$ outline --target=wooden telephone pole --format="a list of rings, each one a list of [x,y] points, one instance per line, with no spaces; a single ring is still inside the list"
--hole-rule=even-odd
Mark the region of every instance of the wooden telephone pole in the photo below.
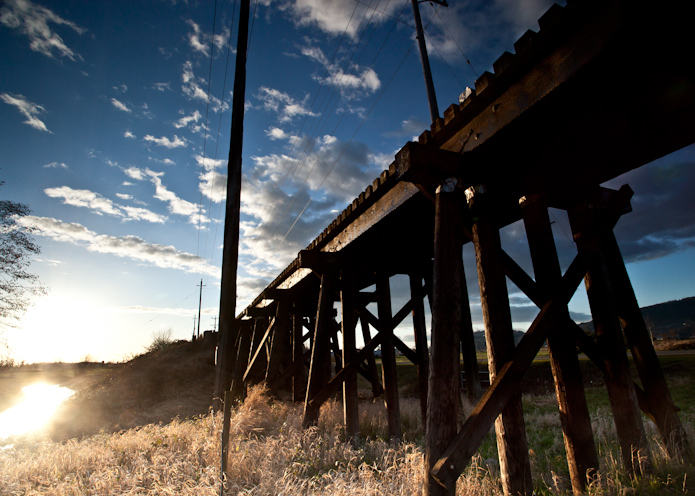
[[[234,361],[233,350],[238,331],[235,321],[236,303],[236,285],[238,258],[240,202],[242,171],[242,155],[244,110],[246,75],[246,65],[250,0],[240,0],[240,17],[237,47],[232,109],[232,119],[229,154],[222,270],[219,321],[220,327],[214,397],[213,405],[216,410],[220,409],[224,393],[229,390]]]
[[[431,121],[433,124],[439,117],[439,113],[436,98],[427,51],[424,33],[419,10],[418,0],[412,0],[413,11],[415,20],[417,37],[427,92]],[[447,7],[448,5],[445,0],[429,0],[440,5]]]

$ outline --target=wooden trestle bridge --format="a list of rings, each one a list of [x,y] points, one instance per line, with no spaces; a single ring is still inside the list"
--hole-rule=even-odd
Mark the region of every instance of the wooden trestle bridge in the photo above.
[[[426,425],[426,494],[453,494],[456,481],[491,427],[495,425],[505,494],[532,494],[532,482],[519,387],[522,376],[547,339],[570,472],[574,493],[582,493],[598,462],[577,356],[577,345],[604,373],[625,465],[635,475],[650,470],[650,455],[640,410],[656,424],[671,456],[686,456],[689,446],[643,320],[612,229],[622,215],[629,214],[632,191],[627,185],[616,191],[599,186],[606,181],[695,142],[695,44],[687,1],[568,0],[566,8],[555,5],[539,19],[539,32],[528,31],[514,45],[515,54],[505,52],[476,83],[474,92],[460,104],[453,105],[415,142],[406,143],[390,166],[325,229],[237,318],[230,334],[221,338],[217,371],[222,390],[242,399],[247,384],[265,380],[271,389],[287,389],[295,401],[304,401],[304,425],[315,423],[322,403],[342,387],[346,436],[358,436],[357,374],[364,376],[385,399],[390,437],[401,436],[395,349],[417,365],[423,418]],[[461,247],[468,242],[474,243],[487,345],[491,385],[481,396]],[[567,210],[579,255],[562,274],[548,217],[548,207]],[[512,280],[540,309],[519,345],[514,346],[506,279]],[[526,230],[535,279],[501,249],[499,229],[521,219]],[[584,333],[570,318],[566,304],[584,279],[596,332],[595,338]],[[401,308],[393,309],[388,279],[397,274],[409,276],[411,299]],[[460,351],[469,394],[478,404],[460,429],[457,425],[460,397]],[[411,316],[416,348],[407,347],[392,331]],[[428,347],[423,296],[428,295],[431,306],[431,342]],[[631,350],[639,381],[631,378],[625,341]],[[381,345],[382,377],[377,377],[373,351]],[[366,345],[357,351],[355,333],[361,332]],[[340,304],[341,323],[337,323],[336,302]],[[376,302],[376,315],[366,308]]]

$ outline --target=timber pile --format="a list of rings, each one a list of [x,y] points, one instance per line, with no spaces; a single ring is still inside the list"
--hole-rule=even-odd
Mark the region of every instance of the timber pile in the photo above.
[[[407,143],[387,170],[340,214],[237,318],[229,343],[234,367],[217,366],[235,373],[226,380],[233,396],[242,398],[247,384],[264,380],[273,388],[290,390],[294,400],[304,402],[304,424],[316,423],[321,403],[342,386],[347,437],[358,436],[356,374],[369,379],[376,394],[384,392],[391,437],[401,436],[394,352],[397,348],[416,365],[426,428],[426,494],[453,494],[456,480],[491,427],[495,425],[505,495],[533,493],[519,389],[522,378],[544,342],[548,343],[573,491],[583,493],[598,463],[575,347],[579,346],[604,374],[627,471],[638,475],[651,469],[640,410],[655,422],[672,457],[688,452],[688,443],[663,376],[612,231],[619,218],[630,211],[631,189],[626,186],[617,191],[600,187],[603,182],[695,142],[695,65],[686,63],[695,51],[686,1],[668,0],[655,9],[651,2],[615,0],[573,0],[566,7],[554,6],[539,20],[540,32],[528,32],[515,43],[515,54],[505,53],[493,64],[494,72],[482,74],[468,98],[448,108],[415,143]],[[468,241],[474,244],[485,326],[491,386],[481,395],[461,250]],[[563,275],[560,268],[548,216],[548,207],[567,210],[579,254]],[[506,278],[510,278],[541,310],[521,341],[514,346]],[[500,246],[499,228],[523,219],[535,274],[533,279]],[[595,340],[570,320],[566,304],[584,280],[596,330]],[[460,430],[456,424],[460,390],[459,355],[462,351],[468,396],[478,404]],[[392,310],[389,278],[397,273],[409,276],[411,299],[400,309]],[[411,314],[416,348],[410,350],[392,331]],[[427,295],[432,307],[431,345],[427,343],[423,298]],[[629,375],[625,340],[632,351],[640,383]],[[382,346],[382,378],[378,378],[372,351]],[[366,346],[355,350],[355,332],[359,323]],[[335,302],[340,301],[342,322],[336,322]]]

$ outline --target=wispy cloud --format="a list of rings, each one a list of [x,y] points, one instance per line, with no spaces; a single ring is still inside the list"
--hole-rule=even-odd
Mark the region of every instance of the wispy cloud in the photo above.
[[[126,130],[124,133],[124,137],[129,138],[136,138],[136,137],[130,130]]]
[[[196,204],[181,198],[164,185],[162,179],[164,172],[156,172],[147,168],[143,170],[135,167],[131,167],[123,170],[132,179],[142,181],[149,180],[154,184],[155,188],[154,198],[167,203],[169,212],[172,214],[188,217],[189,223],[195,226],[209,223],[206,210]]]
[[[6,0],[0,10],[0,24],[13,29],[17,29],[29,39],[31,50],[41,53],[54,59],[58,55],[74,61],[78,59],[82,60],[82,57],[67,46],[61,37],[52,30],[50,24],[67,26],[78,34],[82,34],[87,30],[74,23],[59,16],[49,9],[35,4],[28,0]]]
[[[168,217],[157,214],[146,209],[119,205],[99,194],[88,190],[77,189],[73,189],[67,186],[53,188],[48,188],[43,191],[49,197],[62,199],[64,204],[78,207],[87,208],[97,215],[107,214],[127,220],[143,220],[154,223],[164,223]],[[130,195],[124,195],[131,198]]]
[[[337,87],[343,95],[359,97],[376,92],[381,86],[381,82],[375,71],[371,68],[364,68],[354,63],[350,63],[347,72],[338,64],[330,62],[320,48],[316,47],[306,47],[302,49],[302,54],[320,64],[326,69],[326,76],[314,76],[314,79],[324,84]]]
[[[174,135],[174,139],[172,140],[166,137],[157,138],[151,135],[146,135],[143,139],[150,142],[155,143],[156,145],[165,147],[170,149],[182,147],[187,147],[188,141],[184,138],[180,138],[176,135]]]
[[[19,224],[26,226],[34,226],[38,228],[37,235],[44,236],[60,242],[65,242],[84,247],[90,251],[100,253],[109,254],[162,268],[180,270],[191,273],[201,273],[214,277],[220,277],[220,269],[210,265],[204,258],[178,250],[172,246],[149,243],[136,236],[114,236],[98,234],[77,223],[67,223],[57,219],[46,217],[26,216],[18,220]]]
[[[318,115],[306,107],[307,98],[302,102],[298,102],[287,93],[273,88],[262,86],[255,97],[262,102],[263,110],[272,111],[278,113],[280,122],[288,122],[297,116],[314,116]]]
[[[190,19],[186,21],[194,32],[188,33],[188,39],[189,45],[193,50],[194,52],[198,52],[202,54],[206,57],[209,57],[209,51],[210,43],[212,39],[212,35],[204,32],[200,29],[199,25]],[[213,43],[219,52],[225,45],[226,39],[228,36],[228,30],[222,33],[215,35]]]
[[[172,125],[178,129],[186,127],[191,123],[197,123],[202,117],[201,113],[197,109],[193,114],[185,115],[178,120]]]
[[[59,162],[53,162],[43,165],[43,168],[59,168],[68,169],[68,167],[65,163]]]
[[[132,111],[127,105],[120,101],[115,98],[112,98],[111,101],[112,105],[118,109],[125,112],[129,113],[133,112]]]
[[[191,100],[199,100],[206,103],[208,99],[207,91],[202,88],[207,88],[207,83],[204,78],[196,77],[193,71],[193,66],[190,61],[186,61],[183,66],[182,81],[182,90],[185,96]],[[225,111],[229,108],[227,103],[221,101],[213,95],[210,95],[210,109],[216,112]]]
[[[171,91],[170,83],[168,82],[159,82],[153,84],[152,88],[162,92],[167,91],[165,90]]]
[[[28,119],[23,122],[38,130],[50,132],[44,122],[40,120],[37,116],[45,112],[45,108],[42,106],[29,101],[22,94],[15,95],[11,95],[7,93],[1,93],[0,97],[4,102],[10,105],[16,106],[18,110]]]

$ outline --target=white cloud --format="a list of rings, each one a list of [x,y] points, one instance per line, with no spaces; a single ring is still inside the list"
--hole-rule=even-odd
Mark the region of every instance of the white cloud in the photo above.
[[[124,137],[129,138],[136,138],[136,137],[130,130],[126,130],[124,133]]]
[[[52,162],[47,164],[46,164],[42,167],[45,168],[59,168],[68,169],[68,166],[64,163],[60,162]]]
[[[130,113],[133,111],[125,104],[115,98],[112,98],[111,101],[112,105],[118,109],[125,112]]]
[[[272,127],[268,130],[266,130],[266,135],[272,140],[280,140],[289,139],[291,136],[283,130],[276,127]]]
[[[128,88],[126,84],[121,84],[113,87],[113,89],[119,92],[123,93],[127,92]]]
[[[225,200],[226,196],[227,175],[218,173],[213,170],[209,170],[200,174],[199,177],[200,180],[199,187],[200,192],[206,197],[214,202],[219,203]]]
[[[330,63],[320,48],[314,47],[306,47],[302,49],[302,54],[322,65],[326,70],[327,74],[325,77],[321,76],[316,76],[313,78],[324,84],[337,87],[341,92],[341,94],[351,97],[359,97],[365,94],[374,93],[381,87],[381,83],[375,71],[371,68],[363,68],[356,64],[350,63],[347,73],[336,63]]]
[[[158,173],[147,169],[143,172],[149,177],[155,186],[155,193],[154,198],[168,203],[168,209],[170,213],[178,215],[187,216],[191,224],[196,225],[207,224],[209,221],[206,216],[206,211],[201,207],[196,204],[181,198],[164,186],[161,179],[164,173]]]
[[[187,147],[187,140],[184,138],[180,138],[175,134],[173,141],[166,137],[157,138],[151,135],[146,135],[143,139],[146,141],[152,142],[159,146],[162,146],[170,149],[182,147]]]
[[[172,125],[178,129],[186,127],[191,123],[196,123],[203,117],[197,109],[193,114],[185,115],[178,120]]]
[[[80,207],[88,208],[98,215],[107,214],[121,217],[125,216],[112,201],[96,193],[86,190],[76,190],[66,186],[44,189],[44,193],[51,198],[62,198],[64,204]]]
[[[195,158],[199,166],[203,167],[207,171],[214,170],[222,166],[226,166],[227,160],[225,159],[215,159],[208,157],[203,158],[201,155],[197,155],[193,158]]]
[[[192,51],[202,53],[205,57],[209,57],[209,49],[212,36],[209,34],[202,31],[197,23],[189,19],[186,22],[190,25],[193,30],[193,32],[188,35],[189,46],[194,50]],[[226,30],[221,34],[214,35],[214,44],[218,51],[224,47],[226,39],[228,35],[228,31]]]
[[[82,34],[87,30],[74,23],[59,16],[49,9],[35,4],[28,0],[6,0],[0,10],[0,24],[13,29],[17,29],[29,38],[31,50],[41,53],[52,58],[57,54],[74,61],[83,58],[67,46],[61,37],[51,30],[50,24],[67,26],[78,34]]]
[[[90,251],[100,253],[109,254],[145,263],[162,268],[180,270],[191,273],[201,273],[214,277],[220,277],[220,269],[209,264],[204,258],[178,250],[172,246],[149,243],[139,237],[130,235],[118,237],[98,234],[77,223],[66,223],[57,219],[45,217],[27,216],[17,220],[21,225],[38,227],[37,235],[45,236],[57,241],[66,242],[83,247]]]
[[[117,193],[116,192],[116,196],[123,200],[132,200],[133,198],[133,196],[129,194]]]
[[[278,112],[280,122],[289,122],[296,116],[303,116],[301,115],[314,116],[318,116],[305,106],[308,97],[302,102],[298,102],[288,94],[279,90],[262,86],[255,97],[262,102],[264,110]]]
[[[186,61],[183,66],[182,81],[183,82],[182,89],[185,96],[191,100],[199,100],[207,103],[208,99],[207,91],[203,87],[207,88],[208,84],[204,78],[196,77],[193,71],[193,66],[190,61]],[[228,110],[229,107],[227,103],[221,101],[213,95],[210,95],[210,109],[216,112]]]
[[[145,172],[138,168],[134,167],[130,167],[128,168],[123,170],[126,175],[131,178],[137,180],[142,181],[146,179],[146,177]]]
[[[159,83],[154,83],[152,87],[153,88],[159,91],[163,92],[167,90],[171,91],[170,83],[168,82],[157,82]]]
[[[64,204],[90,209],[94,213],[98,215],[106,214],[122,218],[125,220],[143,220],[155,223],[164,223],[168,218],[145,209],[132,207],[122,206],[117,204],[97,193],[87,190],[78,190],[65,186],[56,188],[46,188],[43,193],[52,198],[61,198]],[[132,198],[129,194],[123,196]]]
[[[22,94],[12,95],[5,93],[1,93],[0,98],[7,104],[16,106],[19,110],[27,119],[24,123],[38,130],[49,132],[44,122],[40,120],[37,116],[45,112],[45,108],[28,100]]]

